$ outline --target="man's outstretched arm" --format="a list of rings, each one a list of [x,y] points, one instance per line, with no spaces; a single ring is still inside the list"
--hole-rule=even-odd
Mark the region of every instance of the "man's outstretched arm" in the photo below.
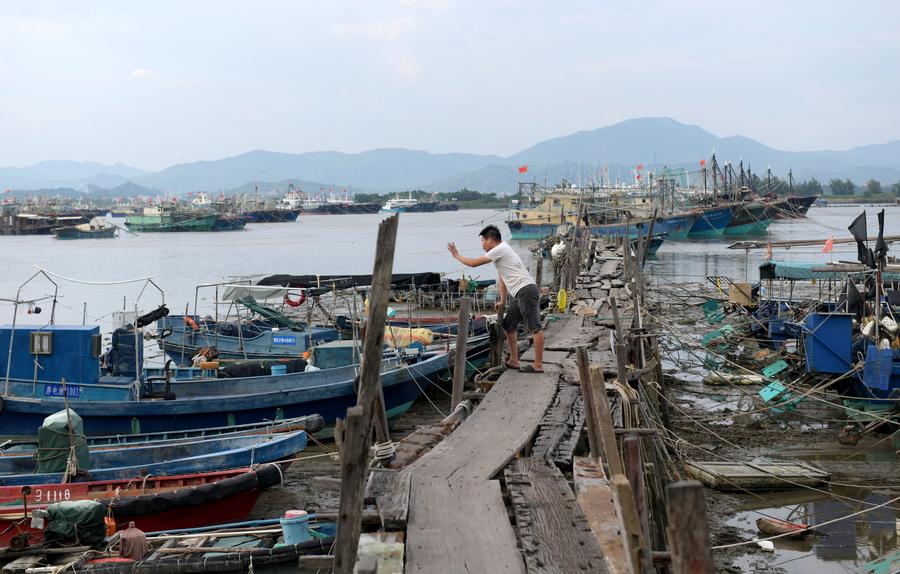
[[[486,255],[476,258],[471,258],[460,255],[457,248],[453,242],[447,243],[447,248],[453,257],[453,258],[470,267],[477,267],[493,261]]]

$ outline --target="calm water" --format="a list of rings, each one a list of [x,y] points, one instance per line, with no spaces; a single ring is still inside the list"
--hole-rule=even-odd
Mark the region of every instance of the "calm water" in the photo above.
[[[36,266],[79,281],[108,282],[150,277],[163,289],[166,303],[174,310],[182,310],[189,302],[192,308],[197,284],[219,282],[234,276],[281,274],[371,274],[378,225],[385,216],[376,215],[306,216],[293,223],[249,224],[245,230],[221,233],[121,234],[117,239],[64,241],[42,236],[2,237],[2,274],[0,278],[0,298],[13,299],[19,286],[36,272]],[[505,234],[505,210],[468,210],[456,212],[401,214],[394,268],[396,272],[439,271],[457,279],[464,268],[446,252],[446,242],[455,241],[464,255],[475,256],[481,254],[477,232],[488,223],[497,223]],[[648,268],[657,281],[702,281],[706,275],[726,275],[742,280],[746,273],[752,280],[765,255],[765,249],[745,253],[726,249],[732,238],[704,241],[666,242]],[[122,285],[86,285],[56,278],[59,288],[57,323],[81,323],[86,303],[87,322],[100,324],[104,330],[110,330],[110,313],[125,307],[132,311],[137,300],[140,310],[150,310],[162,301],[158,291],[141,283]],[[812,208],[807,219],[775,221],[767,234],[773,240],[843,237],[849,236],[846,227],[863,207]],[[817,247],[775,251],[775,257],[824,261],[830,258]],[[21,299],[51,297],[54,287],[44,277],[38,277],[23,289]],[[887,207],[887,235],[900,234],[900,207]],[[37,304],[44,310],[40,315],[20,316],[19,321],[34,324],[49,321],[49,300]],[[496,278],[492,265],[466,270],[467,277]],[[854,245],[836,245],[834,259],[855,259]],[[210,312],[214,290],[200,290],[200,312]],[[0,303],[0,322],[12,319],[12,304]],[[877,231],[876,208],[868,206],[870,235]],[[531,262],[526,242],[513,242],[513,246]]]

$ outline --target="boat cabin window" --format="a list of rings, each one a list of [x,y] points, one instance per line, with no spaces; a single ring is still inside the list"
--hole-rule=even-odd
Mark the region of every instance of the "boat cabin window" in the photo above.
[[[30,350],[31,354],[36,354],[47,355],[52,353],[52,332],[30,332]]]

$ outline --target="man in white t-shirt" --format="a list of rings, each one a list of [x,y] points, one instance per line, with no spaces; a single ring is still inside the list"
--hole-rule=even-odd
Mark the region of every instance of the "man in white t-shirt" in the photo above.
[[[531,276],[520,258],[510,246],[502,241],[499,229],[492,224],[482,230],[479,235],[486,255],[476,258],[467,257],[460,255],[454,243],[448,243],[447,247],[453,257],[467,266],[475,267],[494,262],[499,276],[499,299],[497,303],[498,308],[507,302],[507,293],[511,296],[503,324],[510,350],[510,357],[505,366],[525,372],[543,372],[542,362],[544,346],[544,335],[540,315],[540,294],[539,287]],[[535,360],[533,364],[522,367],[519,362],[517,340],[517,327],[524,320],[526,332],[532,333],[535,353]]]

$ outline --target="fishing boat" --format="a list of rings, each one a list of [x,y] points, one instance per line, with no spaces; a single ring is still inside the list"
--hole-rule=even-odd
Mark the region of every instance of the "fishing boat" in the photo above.
[[[83,417],[86,434],[125,434],[215,427],[285,419],[318,413],[325,418],[326,434],[336,418],[344,416],[346,409],[356,403],[354,384],[356,369],[352,369],[339,377],[328,368],[319,373],[294,373],[223,379],[212,377],[186,381],[171,394],[162,394],[171,400],[143,400],[140,386],[134,387],[134,377],[119,377],[121,384],[77,383],[11,381],[3,386],[8,390],[2,397],[3,415],[0,419],[0,435],[16,435],[29,428],[36,428],[45,417],[70,405]],[[430,352],[407,355],[404,362],[384,371],[381,377],[388,417],[394,419],[405,413],[425,389],[449,368],[449,352]],[[25,387],[26,396],[13,395],[21,386]],[[183,398],[176,394],[205,393]]]
[[[50,235],[53,229],[81,224],[88,220],[84,217],[79,215],[71,216],[47,215],[25,211],[17,204],[11,203],[0,204],[0,235]]]
[[[130,230],[141,232],[178,232],[201,231],[211,231],[218,217],[215,213],[204,211],[184,210],[171,206],[160,206],[158,207],[145,207],[140,215],[128,215],[125,224]]]
[[[733,206],[723,206],[703,207],[698,208],[699,214],[688,233],[688,238],[692,239],[703,238],[713,238],[722,236],[731,222],[734,211]]]
[[[724,231],[724,235],[757,235],[765,233],[770,223],[775,210],[773,206],[757,201],[753,201],[735,206],[732,218],[728,225]]]
[[[50,231],[59,239],[89,239],[114,238],[118,229],[115,225],[108,223],[103,217],[94,217],[87,223],[82,223],[70,226],[54,228]]]
[[[410,210],[414,210],[417,207],[419,203],[418,199],[412,197],[410,191],[407,198],[401,198],[398,193],[396,197],[388,200],[381,209],[381,212],[386,213],[402,213]]]
[[[291,563],[294,568],[303,556],[329,554],[332,550],[336,533],[336,521],[303,511],[288,511],[284,517],[222,524],[197,528],[169,530],[145,533],[149,549],[148,554],[140,560],[120,558],[118,543],[110,542],[103,558],[96,558],[96,552],[73,565],[68,571],[87,574],[135,574],[139,573],[170,574],[184,574],[200,572],[248,572],[253,570],[270,568],[274,565]]]
[[[301,430],[273,435],[250,435],[231,437],[220,437],[178,442],[146,443],[128,448],[114,447],[88,448],[88,468],[78,468],[96,481],[124,479],[154,475],[171,475],[232,469],[282,460],[306,449],[307,433]],[[6,454],[0,457],[0,486],[60,483],[66,482],[65,472],[35,472],[35,457],[38,471],[54,457],[61,462],[64,471],[69,450],[66,445],[55,444],[37,448],[36,453]],[[69,443],[64,434],[64,442]]]
[[[337,329],[316,327],[308,328],[305,324],[289,318],[272,307],[260,303],[248,294],[233,301],[253,313],[257,318],[247,321],[219,321],[194,315],[170,315],[158,320],[158,332],[163,334],[157,339],[160,348],[179,365],[189,364],[202,348],[214,347],[220,359],[245,359],[295,358],[302,357],[304,352],[314,345],[339,339]]]
[[[214,231],[234,231],[244,229],[247,223],[254,221],[254,220],[249,214],[219,214],[214,221],[211,230]]]
[[[240,521],[247,518],[262,490],[281,484],[284,471],[276,464],[266,464],[258,467],[188,474],[147,476],[135,478],[99,481],[35,483],[27,486],[0,486],[0,547],[19,549],[41,541],[44,531],[31,525],[34,511],[62,501],[95,500],[102,503],[118,529],[125,529],[131,521],[140,529],[148,532],[176,528],[192,528],[229,521]]]

